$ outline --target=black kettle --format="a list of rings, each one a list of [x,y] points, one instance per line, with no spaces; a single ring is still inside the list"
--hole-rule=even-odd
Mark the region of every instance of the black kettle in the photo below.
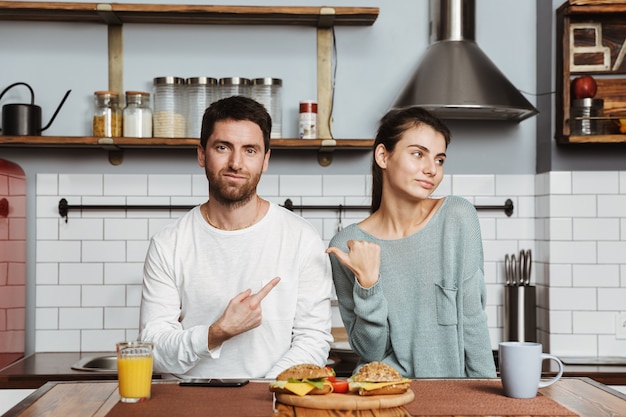
[[[7,91],[13,87],[19,85],[24,85],[30,90],[31,96],[31,103],[7,104],[2,107],[2,126],[1,130],[3,135],[12,136],[40,136],[42,131],[46,130],[51,125],[58,113],[71,91],[72,90],[68,90],[57,108],[48,124],[42,128],[42,120],[41,107],[34,104],[34,93],[32,88],[27,84],[23,82],[17,82],[5,88],[0,95],[0,100]]]

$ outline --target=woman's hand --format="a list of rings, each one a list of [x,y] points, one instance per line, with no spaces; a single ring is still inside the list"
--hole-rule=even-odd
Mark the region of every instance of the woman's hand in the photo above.
[[[370,288],[378,282],[380,275],[380,255],[381,249],[379,245],[371,242],[356,240],[351,240],[347,241],[348,253],[347,253],[336,247],[329,247],[325,252],[335,255],[339,261],[353,272],[360,285],[365,288]]]

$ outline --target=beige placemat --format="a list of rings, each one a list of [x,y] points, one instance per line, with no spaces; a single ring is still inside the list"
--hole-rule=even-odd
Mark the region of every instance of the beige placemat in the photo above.
[[[531,399],[517,399],[505,397],[500,380],[475,380],[469,379],[452,381],[446,380],[415,380],[411,382],[411,388],[415,394],[415,400],[404,406],[413,416],[446,416],[455,415],[472,416],[495,415],[518,416],[579,416],[577,414],[549,398],[540,394]]]
[[[410,383],[415,396],[414,400],[403,407],[413,416],[490,415],[525,416],[579,416],[577,414],[547,397],[540,394],[533,399],[513,399],[504,396],[500,380],[415,380]],[[245,386],[236,388],[180,387],[176,384],[160,384],[156,383],[152,385],[152,398],[146,402],[134,404],[117,403],[105,417],[146,417],[183,415],[189,417],[225,416],[270,417],[273,412],[273,395],[269,390],[268,383],[252,382]]]
[[[252,382],[242,387],[225,388],[209,387],[181,387],[176,384],[152,384],[151,399],[145,402],[132,404],[118,402],[107,414],[106,417],[150,417],[165,416],[172,417],[176,416],[195,417],[222,416],[271,417],[273,408],[273,393],[269,392],[268,383],[259,383]]]

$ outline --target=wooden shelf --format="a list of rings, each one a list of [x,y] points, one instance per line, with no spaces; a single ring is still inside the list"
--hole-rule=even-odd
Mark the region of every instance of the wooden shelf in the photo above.
[[[608,135],[570,135],[567,139],[567,143],[586,143],[590,144],[594,143],[598,144],[601,143],[605,144],[612,143],[616,144],[619,143],[626,143],[626,134],[610,134]]]
[[[0,147],[48,147],[71,148],[83,147],[92,148],[103,148],[108,150],[132,148],[194,148],[199,144],[199,139],[187,138],[141,138],[119,137],[111,138],[64,136],[0,136]],[[271,139],[271,149],[309,149],[321,151],[346,150],[371,150],[374,140],[354,139]]]
[[[0,1],[0,21],[84,22],[108,25],[108,60],[109,64],[108,89],[120,92],[125,91],[123,84],[123,24],[169,24],[242,25],[279,25],[316,27],[317,37],[317,91],[319,135],[321,139],[315,140],[283,139],[271,141],[273,149],[316,149],[325,154],[317,159],[323,166],[333,160],[328,153],[336,149],[370,149],[372,140],[332,140],[330,134],[332,93],[332,28],[337,25],[352,26],[372,26],[380,13],[378,7],[316,7],[294,6],[233,6],[157,4],[88,3]],[[0,137],[0,146],[99,147],[117,152],[114,164],[121,163],[119,151],[124,148],[139,147],[171,147],[184,148],[197,146],[197,139],[177,139],[155,138],[146,139],[126,138],[68,137],[39,136],[35,137],[6,137]]]
[[[200,139],[188,138],[137,138],[119,137],[111,138],[56,136],[0,136],[0,147],[75,148],[103,149],[108,151],[108,160],[113,165],[120,165],[124,158],[124,150],[133,148],[168,149],[196,149]],[[322,166],[327,166],[332,163],[334,150],[370,151],[375,140],[351,139],[271,139],[270,145],[272,150],[317,150],[317,162]]]
[[[269,6],[225,6],[201,5],[96,3],[40,2],[0,1],[0,20],[23,21],[60,21],[87,22],[109,24],[142,23],[175,24],[266,25],[295,25],[319,27],[329,27],[338,25],[357,26],[372,26],[379,14],[379,7],[331,7],[335,14],[329,15],[325,12],[329,7]]]
[[[573,79],[579,76],[590,75],[596,80],[598,87],[595,98],[604,100],[604,113],[620,109],[626,109],[626,61],[623,50],[626,37],[626,1],[608,0],[601,3],[593,0],[568,0],[557,9],[556,20],[557,43],[556,48],[556,81],[555,108],[555,138],[558,144],[613,144],[626,143],[626,135],[619,134],[618,125],[606,120],[603,130],[607,134],[597,135],[574,135],[570,126],[572,100],[570,86]]]

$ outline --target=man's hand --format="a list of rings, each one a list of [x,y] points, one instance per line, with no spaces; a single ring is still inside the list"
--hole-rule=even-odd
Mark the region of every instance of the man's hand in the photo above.
[[[232,337],[257,327],[262,323],[262,315],[261,302],[280,281],[280,277],[275,277],[255,294],[249,289],[240,293],[231,299],[226,309],[220,318],[209,327],[208,348],[213,349]]]
[[[330,247],[325,251],[336,256],[339,261],[353,272],[360,285],[365,288],[371,287],[377,283],[379,278],[380,264],[380,257],[381,249],[378,244],[370,242],[358,240],[349,240],[347,243],[348,253],[344,252],[338,248],[334,247]]]

